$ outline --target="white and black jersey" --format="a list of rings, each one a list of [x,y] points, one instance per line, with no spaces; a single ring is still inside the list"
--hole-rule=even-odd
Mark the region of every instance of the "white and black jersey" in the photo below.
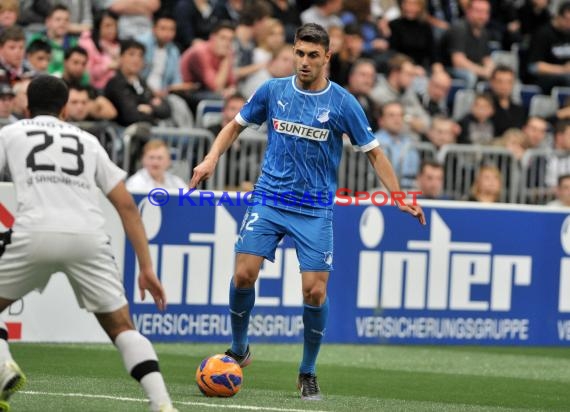
[[[0,170],[7,165],[15,185],[18,204],[14,230],[41,232],[88,233],[103,233],[104,217],[99,202],[99,187],[106,195],[122,180],[126,177],[126,173],[112,162],[96,137],[76,127],[51,116],[38,116],[32,119],[21,120],[0,130]]]

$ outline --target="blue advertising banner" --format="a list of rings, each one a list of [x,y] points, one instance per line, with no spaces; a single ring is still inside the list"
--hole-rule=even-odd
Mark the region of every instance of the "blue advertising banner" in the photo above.
[[[422,202],[428,224],[422,227],[416,220],[390,206],[379,207],[368,204],[335,207],[334,269],[329,282],[330,311],[326,334],[326,342],[357,343],[531,345],[567,345],[570,341],[570,215],[545,208],[501,205],[487,208],[470,202]],[[158,312],[151,299],[141,300],[136,285],[136,260],[131,246],[126,242],[124,263],[125,285],[137,329],[155,341],[229,342],[231,333],[228,305],[228,287],[234,268],[234,243],[247,206],[242,197],[224,195],[211,201],[217,206],[195,201],[196,207],[172,194],[161,207],[153,205],[145,196],[136,196],[150,241],[153,260],[167,293],[169,304],[166,312]],[[252,342],[301,342],[303,337],[301,280],[293,241],[286,236],[277,249],[275,263],[264,262],[256,287],[256,305],[252,314],[249,332]]]

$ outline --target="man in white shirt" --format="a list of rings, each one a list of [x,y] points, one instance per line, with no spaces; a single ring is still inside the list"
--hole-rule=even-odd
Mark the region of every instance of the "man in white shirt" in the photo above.
[[[0,169],[8,166],[15,185],[18,207],[14,225],[8,232],[0,234],[0,313],[17,300],[36,289],[43,290],[54,272],[64,272],[70,281],[80,306],[93,313],[120,353],[127,371],[140,383],[149,400],[151,411],[175,411],[172,404],[159,368],[157,356],[149,340],[136,331],[131,320],[119,269],[113,256],[108,237],[104,231],[104,217],[98,201],[100,188],[116,209],[137,256],[140,269],[138,280],[141,296],[148,289],[160,311],[166,307],[165,293],[153,269],[145,233],[138,210],[123,182],[125,172],[113,164],[95,136],[58,119],[63,116],[68,98],[68,88],[62,80],[52,76],[42,75],[32,81],[27,89],[28,107],[32,118],[19,121],[0,130]],[[8,346],[6,324],[0,321],[0,410],[9,410],[8,398],[24,385],[26,378],[11,356]]]
[[[137,191],[146,192],[156,188],[160,188],[176,190],[180,188],[186,188],[187,184],[179,177],[167,171],[171,164],[169,148],[163,140],[156,139],[146,143],[143,149],[142,162],[143,167],[127,180],[126,186],[129,191]]]

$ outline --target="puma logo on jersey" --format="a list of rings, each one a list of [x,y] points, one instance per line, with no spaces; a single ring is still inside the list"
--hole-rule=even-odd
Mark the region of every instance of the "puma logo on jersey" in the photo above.
[[[288,102],[285,102],[285,103],[280,100],[278,100],[277,103],[280,108],[284,111],[286,107],[288,104]]]
[[[272,118],[274,130],[281,133],[304,138],[317,141],[324,141],[328,140],[329,131],[328,129],[324,129],[312,127],[301,124],[281,120]]]

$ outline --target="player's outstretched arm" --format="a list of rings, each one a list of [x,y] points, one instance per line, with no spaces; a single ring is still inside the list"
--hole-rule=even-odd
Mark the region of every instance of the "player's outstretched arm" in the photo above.
[[[388,159],[380,148],[377,147],[367,152],[368,158],[385,187],[392,193],[400,191],[398,179],[389,160]],[[400,210],[410,214],[417,218],[422,225],[426,224],[425,216],[421,207],[418,203],[403,202],[396,202]]]
[[[213,144],[209,152],[200,164],[199,164],[194,168],[194,172],[189,185],[190,189],[196,188],[200,183],[206,180],[213,175],[216,166],[219,159],[238,137],[244,127],[237,123],[235,119],[230,122],[220,131]]]
[[[163,288],[159,280],[154,272],[148,246],[148,242],[142,221],[138,210],[131,195],[127,190],[124,182],[120,182],[106,195],[116,209],[120,217],[127,236],[135,251],[139,264],[140,271],[139,276],[139,288],[142,300],[145,296],[145,290],[148,290],[152,296],[159,310],[164,310],[166,307],[166,296]]]

